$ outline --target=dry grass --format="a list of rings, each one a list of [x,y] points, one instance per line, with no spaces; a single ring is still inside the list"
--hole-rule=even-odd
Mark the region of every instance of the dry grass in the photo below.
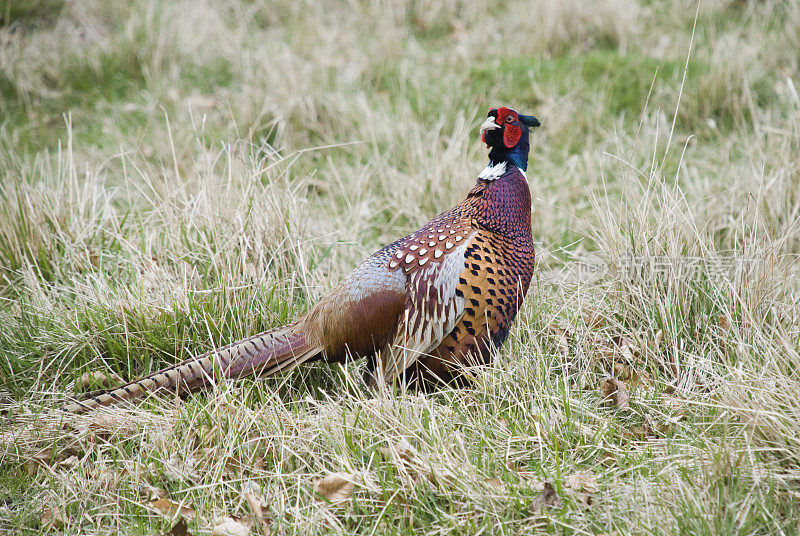
[[[800,252],[800,77],[799,2],[701,2],[695,27],[696,3],[578,2],[235,2],[59,2],[55,0],[0,4],[0,404],[0,533],[38,534],[44,529],[70,534],[152,534],[176,523],[147,505],[162,495],[186,507],[192,534],[211,533],[219,516],[235,516],[258,534],[508,534],[542,532],[576,534],[795,534],[800,523],[800,404],[800,299],[797,256]],[[181,400],[159,399],[85,416],[57,416],[51,411],[89,369],[129,377],[294,318],[365,256],[461,199],[486,159],[474,129],[485,109],[500,102],[539,116],[544,124],[535,134],[530,168],[539,269],[511,339],[489,369],[476,370],[473,388],[425,394],[364,388],[356,363],[344,369],[315,366],[277,378],[241,381]],[[343,501],[327,502],[313,491],[320,477],[341,473],[353,488]],[[627,388],[627,409],[602,401],[601,384],[612,376]],[[541,510],[541,492],[549,479],[562,500]]]

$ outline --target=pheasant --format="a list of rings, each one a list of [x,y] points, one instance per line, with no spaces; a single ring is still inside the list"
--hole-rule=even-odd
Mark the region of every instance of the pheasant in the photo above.
[[[299,320],[187,360],[105,392],[64,406],[65,411],[79,412],[140,397],[150,392],[168,389],[177,392],[191,391],[212,382],[216,371],[228,379],[252,374],[271,375],[308,361],[322,359],[335,364],[351,357],[366,357],[365,379],[369,385],[401,379],[409,385],[453,382],[463,376],[464,367],[488,363],[495,349],[503,344],[532,278],[535,258],[531,227],[531,196],[526,176],[529,147],[529,127],[539,127],[539,120],[505,107],[491,109],[480,127],[482,140],[489,150],[489,164],[478,176],[476,184],[461,203],[431,220],[420,229],[380,249],[349,274]]]

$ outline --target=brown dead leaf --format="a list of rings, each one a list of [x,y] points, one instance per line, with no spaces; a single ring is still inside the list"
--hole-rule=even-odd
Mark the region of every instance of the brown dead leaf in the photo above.
[[[669,436],[672,431],[672,424],[668,422],[660,421],[656,421],[652,426],[653,430],[662,436]]]
[[[163,534],[166,536],[193,536],[188,530],[188,526],[185,518],[181,517],[170,530]]]
[[[654,431],[649,421],[646,417],[642,425],[632,425],[623,435],[628,438],[639,441],[643,441],[655,436]]]
[[[566,487],[578,492],[583,491],[590,493],[595,493],[599,490],[596,479],[592,471],[586,470],[581,470],[567,477],[565,481],[565,487]]]
[[[624,348],[628,348],[628,352],[632,354],[638,352],[638,344],[634,340],[629,338],[622,335],[613,335],[611,338],[612,342],[618,347],[619,347],[620,351],[624,351]]]
[[[59,531],[66,525],[66,518],[60,510],[56,508],[48,508],[43,513],[41,519],[42,528],[46,530],[55,530]]]
[[[596,479],[593,473],[588,470],[583,470],[575,473],[569,476],[565,479],[564,487],[570,490],[572,497],[587,505],[591,505],[593,501],[592,495],[598,491],[598,487]]]
[[[38,473],[39,465],[35,460],[29,459],[24,462],[27,475],[32,478]]]
[[[654,338],[655,348],[659,349],[663,343],[664,339],[664,334],[663,332],[660,328],[656,333]]]
[[[64,459],[55,454],[53,448],[46,448],[32,455],[30,459],[35,462],[43,464],[47,464],[51,462],[58,462],[59,459]]]
[[[40,466],[51,466],[55,464],[68,469],[74,467],[79,461],[77,455],[82,454],[74,448],[68,446],[59,451],[51,447],[46,448],[39,451],[25,459],[24,464],[30,477],[36,475]]]
[[[555,508],[561,508],[563,505],[563,501],[558,495],[554,487],[551,482],[547,481],[544,484],[543,492],[532,500],[530,507],[532,512],[536,514],[541,513],[542,509],[550,507]]]
[[[160,498],[149,503],[149,507],[168,517],[171,517],[179,513],[179,514],[188,519],[193,519],[196,515],[195,510],[187,506],[183,506],[179,503],[167,498]]]
[[[164,475],[171,480],[176,481],[182,481],[187,479],[192,481],[196,481],[200,480],[201,476],[197,468],[199,462],[197,458],[193,457],[188,457],[184,459],[178,452],[174,452],[164,464],[163,469]]]
[[[620,351],[623,358],[629,363],[634,363],[636,360],[634,353],[635,347],[628,344],[630,342],[626,340],[624,345],[620,347]]]
[[[620,409],[629,409],[630,407],[628,397],[627,388],[624,383],[614,378],[606,378],[601,383],[600,389],[602,397],[605,403],[609,403]]]
[[[577,385],[580,390],[592,390],[590,378],[591,376],[589,372],[584,371],[580,373],[578,378]]]
[[[251,510],[254,518],[262,534],[266,536],[269,532],[271,521],[268,517],[269,508],[266,499],[262,493],[261,487],[256,482],[252,482],[244,486],[243,495]]]
[[[355,478],[355,474],[340,472],[327,475],[323,478],[316,480],[314,484],[314,492],[331,503],[336,505],[345,503],[349,500],[353,493]]]
[[[392,444],[379,447],[378,452],[387,459],[398,459],[409,462],[413,459],[414,455],[412,449],[408,446],[402,443],[398,444]]]
[[[139,496],[144,499],[152,501],[159,499],[165,498],[168,496],[168,492],[161,488],[156,487],[145,481],[142,481],[142,487],[139,491]]]
[[[613,365],[614,371],[614,376],[620,380],[627,382],[632,386],[646,388],[652,384],[649,374],[645,371],[638,371],[631,366],[621,362],[617,361]]]
[[[601,313],[597,310],[592,308],[587,308],[583,311],[582,316],[583,320],[587,327],[592,328],[597,328],[603,326],[605,323],[605,319]]]
[[[504,483],[500,479],[494,478],[489,478],[484,480],[485,485],[495,491],[502,493],[506,493],[507,489]]]
[[[250,531],[250,524],[245,522],[245,520],[237,519],[226,516],[216,518],[213,522],[212,536],[246,536]]]
[[[645,389],[649,389],[652,385],[652,381],[648,372],[646,371],[632,371],[630,375],[629,381],[631,385]]]
[[[77,456],[73,455],[72,455],[57,464],[61,467],[68,469],[75,467],[79,461]]]
[[[551,323],[546,327],[547,332],[552,336],[556,349],[561,356],[569,356],[569,340],[572,333],[568,330],[562,328],[555,323]]]

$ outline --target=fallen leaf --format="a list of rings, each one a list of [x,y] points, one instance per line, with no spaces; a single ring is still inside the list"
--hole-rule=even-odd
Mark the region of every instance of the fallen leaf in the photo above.
[[[52,448],[46,448],[34,454],[31,458],[31,460],[39,463],[46,464],[52,461],[57,461],[58,459],[56,455],[55,457]]]
[[[317,480],[314,485],[314,492],[328,501],[333,504],[341,504],[347,502],[352,495],[354,487],[354,474],[340,472],[330,474],[323,478]]]
[[[149,503],[149,506],[167,517],[171,517],[179,513],[187,519],[192,519],[196,516],[196,512],[191,508],[180,504],[167,498],[160,498]]]
[[[606,378],[601,383],[601,392],[604,402],[613,404],[615,406],[619,409],[630,409],[628,398],[627,389],[624,383],[614,378]]]
[[[29,459],[24,462],[25,469],[28,476],[32,478],[38,473],[39,464],[34,460]]]
[[[184,460],[179,453],[175,452],[170,457],[164,464],[163,469],[164,475],[171,480],[181,482],[187,479],[192,481],[196,481],[200,479],[200,474],[196,469],[198,462],[193,456]]]
[[[636,371],[633,367],[621,362],[617,361],[613,364],[614,372],[614,376],[620,380],[628,382],[632,386],[647,388],[652,384],[649,374],[645,371]]]
[[[499,479],[495,478],[489,478],[484,480],[484,483],[490,488],[496,491],[503,493],[507,491],[505,484]]]
[[[581,390],[590,390],[591,388],[590,377],[590,373],[584,371],[579,374],[577,382],[578,388]]]
[[[656,349],[660,348],[664,340],[664,335],[663,331],[660,329],[656,332],[654,339]]]
[[[412,450],[409,445],[402,443],[383,446],[379,447],[378,451],[386,458],[391,459],[399,459],[405,461],[411,461],[414,456]]]
[[[41,520],[42,527],[47,530],[61,530],[64,526],[66,522],[66,519],[63,513],[57,508],[47,508],[42,515]]]
[[[610,452],[603,452],[600,458],[599,463],[606,467],[613,467],[617,465],[618,461],[616,455]]]
[[[142,487],[140,490],[139,494],[143,499],[147,499],[153,501],[167,497],[168,493],[166,490],[154,486],[145,481],[146,482],[142,482]]]
[[[569,356],[569,339],[571,334],[570,331],[562,328],[555,323],[552,323],[547,326],[547,330],[552,337],[553,337],[556,349],[561,356]]]
[[[268,503],[262,493],[261,488],[256,482],[251,482],[246,484],[243,491],[243,495],[251,510],[254,518],[263,535],[268,535],[271,521],[264,512],[268,512]]]
[[[551,482],[547,481],[544,484],[544,489],[541,494],[533,498],[530,507],[533,513],[538,514],[545,508],[551,507],[554,508],[560,508],[563,506],[563,502],[557,493]]]
[[[652,381],[648,372],[646,371],[632,371],[630,374],[630,382],[633,386],[640,387],[646,389],[652,386]]]
[[[618,347],[623,354],[629,354],[631,355],[638,352],[638,344],[633,340],[621,335],[615,335],[611,337],[612,342]]]
[[[628,363],[633,363],[636,359],[634,355],[633,350],[635,350],[635,347],[629,345],[627,340],[626,343],[620,348],[622,356]]]
[[[188,526],[185,518],[181,517],[170,530],[163,534],[166,536],[193,536],[188,530]]]
[[[73,455],[69,457],[60,462],[59,463],[58,465],[64,468],[69,469],[73,468],[78,462],[78,457],[74,455]]]
[[[652,425],[652,429],[657,432],[662,436],[667,436],[671,434],[672,428],[672,424],[668,422],[661,421],[657,421]]]
[[[587,327],[592,328],[597,328],[603,326],[605,323],[605,319],[601,313],[597,310],[592,308],[587,308],[583,311],[582,316],[583,320]]]
[[[599,490],[596,479],[593,473],[588,470],[581,470],[567,477],[565,482],[565,486],[575,491],[584,491],[590,493],[594,493]]]
[[[246,536],[250,531],[250,526],[240,521],[229,517],[225,516],[214,519],[213,523],[212,536]]]

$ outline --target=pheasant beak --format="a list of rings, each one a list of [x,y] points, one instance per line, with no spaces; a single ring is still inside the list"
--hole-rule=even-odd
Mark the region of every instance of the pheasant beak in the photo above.
[[[480,131],[483,132],[496,129],[501,128],[495,121],[495,117],[490,116],[480,125]]]

